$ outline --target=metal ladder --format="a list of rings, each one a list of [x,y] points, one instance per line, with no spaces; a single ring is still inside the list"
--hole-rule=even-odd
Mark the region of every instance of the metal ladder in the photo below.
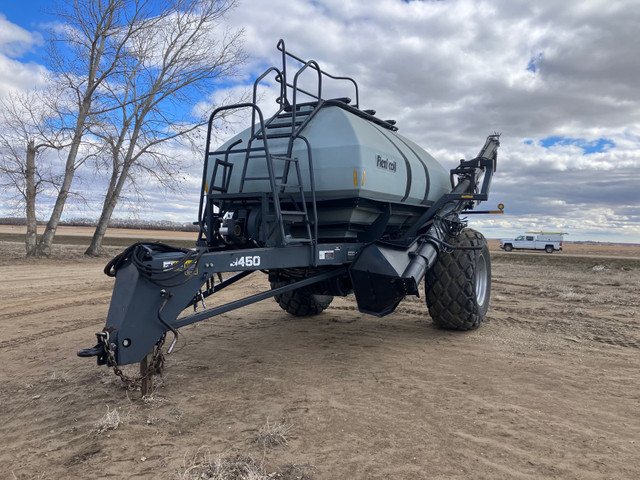
[[[314,108],[310,106],[302,108],[296,107],[296,114],[285,110],[278,113],[258,128],[249,140],[242,171],[240,182],[239,192],[243,192],[246,183],[254,181],[270,181],[273,205],[265,221],[273,223],[273,227],[267,232],[267,237],[272,237],[278,228],[283,245],[310,243],[315,243],[311,228],[311,222],[304,193],[304,189],[299,159],[292,157],[293,143],[306,123],[304,119],[313,113]],[[251,161],[262,160],[266,162],[268,176],[248,176],[247,171]],[[269,151],[268,140],[287,139],[287,151],[278,153],[273,153]],[[304,226],[303,236],[286,235],[285,227],[296,224]],[[277,169],[274,165],[283,161],[281,176],[276,174]],[[258,142],[261,146],[254,146],[254,142]]]

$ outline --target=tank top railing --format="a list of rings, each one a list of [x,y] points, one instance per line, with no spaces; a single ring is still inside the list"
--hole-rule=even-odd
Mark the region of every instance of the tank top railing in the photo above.
[[[311,61],[305,60],[287,51],[286,50],[284,40],[280,39],[277,45],[277,49],[282,52],[282,57],[283,67],[282,71],[283,75],[283,82],[286,87],[292,88],[294,93],[295,93],[297,86],[287,83],[286,66],[286,58],[289,57],[304,65],[311,64],[310,67],[318,71],[318,74],[337,81],[343,81],[351,83],[355,91],[355,102],[354,107],[359,109],[359,91],[357,83],[353,78],[344,76],[335,76],[323,71],[315,61]],[[322,90],[320,89],[317,96],[309,92],[307,92],[298,88],[299,91],[319,101],[322,99]]]

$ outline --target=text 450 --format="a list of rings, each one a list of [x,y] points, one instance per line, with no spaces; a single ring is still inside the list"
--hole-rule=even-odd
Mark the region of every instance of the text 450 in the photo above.
[[[238,267],[236,266],[245,267],[255,267],[260,266],[261,262],[261,256],[242,256],[237,258],[232,262],[231,261],[230,267]]]

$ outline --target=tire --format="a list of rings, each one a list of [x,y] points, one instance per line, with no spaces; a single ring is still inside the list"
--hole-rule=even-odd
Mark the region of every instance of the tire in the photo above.
[[[476,231],[468,228],[462,231],[456,243],[458,248],[449,253],[441,253],[434,265],[427,273],[425,280],[426,301],[430,315],[435,325],[441,328],[455,330],[471,330],[479,327],[484,320],[488,310],[491,286],[491,265],[489,251],[486,240],[483,235]],[[480,247],[480,249],[471,249],[467,247]]]
[[[547,245],[545,248],[546,253],[550,254],[554,252],[554,249],[552,245]]]
[[[513,250],[513,248],[511,244],[505,244],[504,246],[504,250],[507,252],[509,252]]]
[[[307,316],[311,316],[319,314],[330,305],[334,297],[329,295],[319,295],[307,290],[304,287],[300,289],[290,291],[274,296],[275,300],[283,310],[293,315],[302,317]],[[283,286],[289,282],[279,282],[275,283],[271,282],[271,289]]]

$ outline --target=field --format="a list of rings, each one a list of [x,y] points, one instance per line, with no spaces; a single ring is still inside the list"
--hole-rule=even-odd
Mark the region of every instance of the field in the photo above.
[[[94,345],[96,332],[103,328],[113,281],[102,273],[105,262],[121,248],[108,247],[104,258],[84,259],[82,245],[57,245],[53,258],[43,261],[23,259],[22,245],[5,236],[0,244],[0,472],[7,479],[114,478],[165,479],[210,478],[214,468],[257,472],[254,477],[229,474],[223,478],[335,479],[451,479],[625,479],[640,477],[640,247],[567,246],[564,254],[501,252],[492,245],[493,281],[491,306],[486,323],[474,332],[447,332],[432,327],[423,298],[407,298],[393,315],[380,319],[358,313],[353,297],[337,298],[321,316],[299,319],[282,312],[272,299],[184,328],[175,352],[168,356],[164,376],[156,380],[154,394],[141,400],[139,392],[125,390],[113,372],[75,354],[77,349]],[[217,304],[267,288],[266,276],[258,272],[210,299]]]

